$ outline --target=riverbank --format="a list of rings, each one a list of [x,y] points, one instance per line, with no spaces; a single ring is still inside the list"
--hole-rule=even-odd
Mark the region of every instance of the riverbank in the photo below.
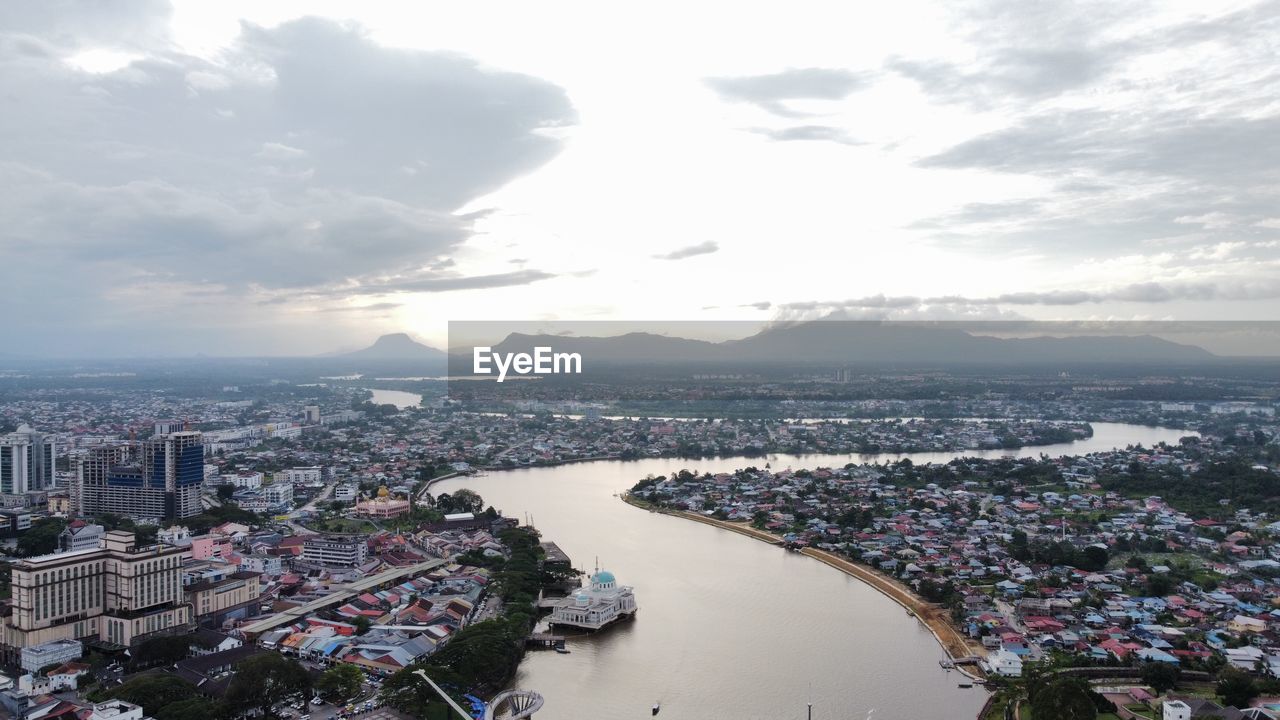
[[[952,661],[975,656],[985,656],[986,651],[980,644],[971,642],[967,637],[952,621],[949,612],[934,603],[930,603],[903,584],[885,575],[824,550],[804,547],[800,552],[863,582],[900,605],[918,619],[931,633],[947,655]],[[781,537],[743,523],[725,521],[695,513],[658,507],[625,493],[621,495],[623,501],[635,507],[699,522],[775,545],[782,546],[784,542]],[[968,669],[957,666],[957,670],[974,680],[984,680],[978,668]]]

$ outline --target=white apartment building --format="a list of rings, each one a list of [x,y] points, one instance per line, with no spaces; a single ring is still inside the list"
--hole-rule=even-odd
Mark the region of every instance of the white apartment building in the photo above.
[[[350,567],[363,564],[367,559],[367,544],[362,536],[345,537],[316,535],[309,536],[304,540],[302,556],[303,561],[327,565]]]

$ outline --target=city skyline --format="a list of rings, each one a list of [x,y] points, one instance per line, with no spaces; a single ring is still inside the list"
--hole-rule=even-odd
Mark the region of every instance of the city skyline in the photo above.
[[[823,316],[900,319],[1263,320],[1275,317],[1280,218],[1276,216],[1273,69],[1275,3],[1032,7],[986,2],[957,10],[926,2],[871,10],[810,3],[778,14],[731,6],[650,5],[625,17],[590,5],[503,6],[498,24],[489,8],[393,4],[150,2],[71,12],[57,3],[15,3],[0,9],[0,88],[17,111],[4,114],[3,282],[13,296],[11,327],[27,340],[2,352],[32,356],[307,355],[363,346],[382,333],[405,331],[443,348],[447,319],[785,321]]]

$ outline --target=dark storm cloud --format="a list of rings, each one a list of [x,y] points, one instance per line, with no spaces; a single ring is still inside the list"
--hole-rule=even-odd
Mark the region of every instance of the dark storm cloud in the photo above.
[[[849,145],[857,145],[862,144],[840,128],[818,125],[805,125],[779,129],[767,128],[750,128],[749,131],[776,141],[826,141]]]
[[[80,322],[119,322],[147,309],[140,296],[131,312],[129,287],[222,288],[231,296],[264,291],[327,292],[344,287],[363,288],[390,274],[447,267],[446,255],[468,238],[483,211],[461,215],[455,210],[545,163],[561,145],[542,130],[574,122],[575,113],[562,89],[533,77],[480,67],[474,60],[451,54],[387,48],[373,43],[360,29],[317,19],[302,19],[270,29],[248,26],[216,64],[173,52],[163,39],[152,40],[145,58],[115,72],[94,75],[67,65],[65,56],[82,47],[122,47],[157,35],[168,8],[125,3],[119,16],[102,2],[103,15],[47,11],[45,2],[0,8],[0,188],[0,249],[26,267],[59,268],[48,276],[22,271],[11,261],[0,266],[0,283],[24,298],[41,298],[45,313],[73,315]],[[421,283],[424,292],[533,282],[551,275],[528,271],[503,277],[465,278],[440,276]],[[106,283],[80,283],[82,277],[110,278]]]
[[[871,79],[868,74],[833,68],[795,68],[772,74],[748,76],[707,78],[706,83],[725,100],[753,104],[771,113],[784,117],[804,117],[806,113],[795,111],[785,105],[785,101],[810,99],[821,100],[839,100],[868,85]]]
[[[653,255],[654,259],[671,260],[678,260],[696,256],[714,253],[719,250],[719,246],[717,242],[713,241],[706,241],[697,244],[680,248],[667,253]]]

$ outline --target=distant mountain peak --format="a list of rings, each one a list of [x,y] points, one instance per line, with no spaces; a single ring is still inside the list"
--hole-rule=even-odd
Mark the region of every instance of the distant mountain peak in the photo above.
[[[385,347],[398,346],[421,345],[410,337],[407,333],[401,332],[397,333],[391,333],[382,335],[373,343],[372,347]]]
[[[340,355],[340,357],[356,359],[408,360],[417,359],[438,358],[443,356],[442,351],[419,342],[410,337],[407,333],[399,332],[386,334],[377,338],[372,345],[364,349]]]

